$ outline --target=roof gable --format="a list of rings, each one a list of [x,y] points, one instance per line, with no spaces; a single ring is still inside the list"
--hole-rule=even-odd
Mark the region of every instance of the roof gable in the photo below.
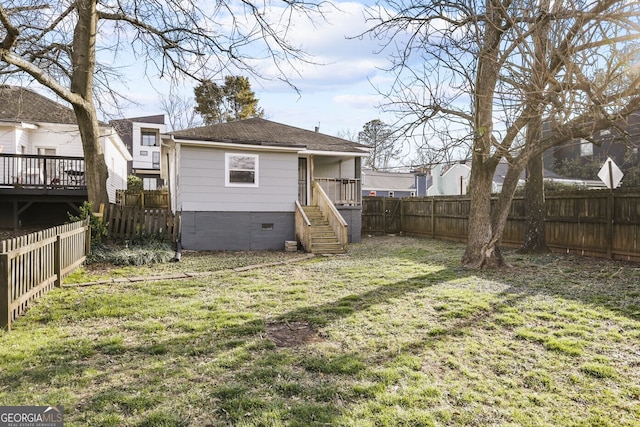
[[[259,118],[247,119],[177,131],[169,133],[177,140],[193,140],[253,145],[295,147],[304,148],[309,151],[353,152],[362,153],[367,150],[366,146],[354,142],[320,133],[282,124]]]
[[[62,124],[77,124],[75,114],[73,110],[31,90],[23,87],[5,85],[0,87],[0,120],[19,122],[36,122]]]

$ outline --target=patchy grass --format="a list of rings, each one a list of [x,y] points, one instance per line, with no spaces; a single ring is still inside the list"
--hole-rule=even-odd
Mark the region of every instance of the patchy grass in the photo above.
[[[233,273],[229,268],[296,258],[301,254],[269,253],[185,253],[181,262],[143,267],[114,268],[90,266],[73,277],[78,282],[121,276],[161,275],[170,272],[212,272],[189,279],[120,283],[57,289],[44,296],[14,326],[12,333],[0,333],[0,405],[63,405],[68,426],[194,426],[217,425],[250,426],[357,426],[434,425],[476,426],[495,425],[542,426],[572,425],[631,426],[640,424],[640,268],[634,265],[556,255],[524,256],[507,251],[513,270],[475,271],[458,267],[463,246],[444,242],[396,237],[379,237],[351,247],[348,256],[319,258]]]

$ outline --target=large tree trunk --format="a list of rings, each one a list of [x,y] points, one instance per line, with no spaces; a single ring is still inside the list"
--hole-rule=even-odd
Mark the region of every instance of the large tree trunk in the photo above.
[[[534,54],[534,64],[531,84],[529,104],[538,107],[533,109],[534,113],[527,126],[526,135],[526,147],[532,153],[527,165],[527,177],[525,185],[525,234],[523,244],[519,250],[520,253],[544,253],[549,252],[546,242],[545,220],[546,214],[544,196],[543,163],[542,153],[534,154],[542,134],[542,106],[544,102],[544,89],[546,85],[546,78],[545,74],[547,57],[547,47],[549,43],[549,20],[543,19],[533,30]],[[546,18],[550,5],[550,0],[541,0],[540,4],[541,16]]]
[[[488,1],[486,14],[488,21],[482,42],[482,47],[478,55],[478,63],[474,94],[474,131],[475,137],[473,149],[471,173],[469,185],[470,191],[469,233],[466,249],[461,261],[463,266],[474,268],[488,267],[493,268],[504,266],[505,263],[494,235],[491,219],[491,197],[493,177],[498,161],[492,154],[493,130],[493,103],[499,70],[498,57],[501,35],[502,17],[499,2]]]
[[[104,151],[100,138],[98,119],[93,99],[93,76],[95,69],[95,48],[97,25],[98,18],[95,0],[77,0],[77,7],[78,19],[74,33],[73,44],[73,71],[71,77],[71,92],[80,96],[82,101],[72,103],[76,116],[83,146],[85,165],[85,174],[89,201],[93,203],[94,210],[99,209],[99,205],[108,203],[107,183],[108,171],[104,156]]]
[[[105,160],[103,147],[100,141],[100,137],[97,116],[95,108],[85,108],[74,106],[76,116],[83,146],[85,162],[85,175],[88,194],[88,200],[92,203],[94,211],[98,211],[100,204],[109,204],[107,188],[108,171]]]
[[[544,195],[543,172],[543,166],[542,155],[534,155],[529,160],[527,168],[527,178],[525,186],[525,198],[524,202],[525,214],[525,232],[523,246],[517,251],[520,253],[548,253],[549,249],[546,243],[546,234],[545,223],[546,213]]]
[[[472,165],[470,183],[470,193],[469,231],[466,249],[462,259],[462,265],[466,267],[475,268],[487,267],[492,268],[498,268],[506,265],[500,250],[498,242],[494,239],[494,232],[491,217],[492,210],[491,205],[491,196],[495,166],[490,162],[483,162],[474,158]]]

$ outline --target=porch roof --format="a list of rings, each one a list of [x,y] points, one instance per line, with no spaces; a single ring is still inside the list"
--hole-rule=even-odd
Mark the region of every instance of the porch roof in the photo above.
[[[318,152],[351,153],[359,155],[368,150],[366,146],[354,142],[320,133],[282,124],[259,118],[247,119],[177,131],[169,133],[177,140],[194,140],[245,145],[274,146],[292,148],[298,148],[302,151]]]

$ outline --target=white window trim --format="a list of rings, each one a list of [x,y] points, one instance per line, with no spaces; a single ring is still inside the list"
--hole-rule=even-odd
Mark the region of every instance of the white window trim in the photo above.
[[[252,188],[259,187],[259,155],[257,154],[236,153],[225,153],[225,187],[247,187]],[[254,183],[234,183],[230,182],[230,169],[229,164],[230,158],[235,157],[235,156],[250,157],[254,158],[255,160],[254,179]]]

